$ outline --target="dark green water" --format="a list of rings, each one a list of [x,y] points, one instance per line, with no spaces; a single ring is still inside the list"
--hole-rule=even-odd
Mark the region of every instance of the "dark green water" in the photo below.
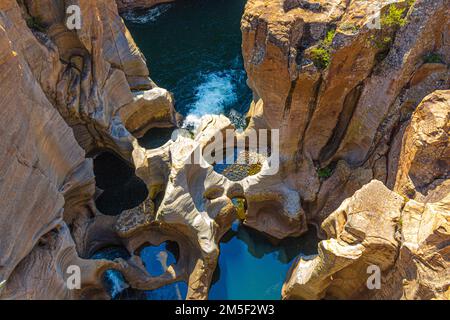
[[[243,66],[241,51],[241,42],[240,21],[246,0],[179,0],[173,4],[159,6],[153,9],[133,14],[125,14],[126,23],[136,42],[146,57],[152,79],[160,86],[165,88],[174,93],[177,111],[187,117],[186,121],[191,124],[198,123],[199,118],[205,114],[228,114],[232,109],[242,114],[247,111],[251,100],[251,92],[246,83],[246,76]]]
[[[174,4],[159,6],[154,9],[126,14],[127,24],[135,40],[147,58],[153,81],[174,93],[177,110],[187,117],[188,123],[195,125],[201,116],[207,113],[228,115],[232,109],[242,114],[246,112],[251,100],[251,92],[247,86],[241,53],[240,20],[246,0],[178,0]],[[209,299],[280,299],[281,288],[290,265],[298,255],[316,254],[317,240],[314,230],[299,238],[288,239],[274,245],[263,235],[236,222],[220,243],[221,254],[210,291]],[[147,194],[145,186],[134,175],[131,168],[107,154],[97,158],[95,162],[97,185],[106,191],[97,201],[97,205],[103,213],[118,214],[123,210],[137,205],[144,200]],[[111,294],[120,299],[184,299],[187,290],[186,283],[176,283],[151,292],[139,292],[127,288],[119,272],[108,271],[105,275]],[[172,249],[163,244],[157,247],[148,247],[142,250],[141,257],[149,273],[155,276],[163,272],[164,266],[177,261]],[[156,130],[147,133],[140,143],[149,149],[161,146],[169,137],[171,131],[163,132]],[[120,249],[115,248],[99,253],[94,257],[103,258],[127,257]],[[216,167],[219,173],[224,167]]]

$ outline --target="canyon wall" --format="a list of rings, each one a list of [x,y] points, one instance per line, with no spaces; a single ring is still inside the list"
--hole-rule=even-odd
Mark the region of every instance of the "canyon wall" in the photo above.
[[[150,8],[159,4],[172,2],[175,0],[116,0],[116,1],[119,11],[124,11],[136,9]]]
[[[415,111],[403,137],[397,183],[393,191],[389,190],[381,181],[374,180],[360,189],[342,203],[339,208],[326,218],[321,226],[328,238],[319,243],[319,254],[314,257],[299,258],[294,264],[283,288],[283,297],[287,299],[417,299],[421,300],[438,299],[450,299],[449,245],[450,231],[450,180],[448,176],[450,117],[450,90],[436,91],[425,98]],[[414,191],[421,194],[414,200],[406,197],[412,184]],[[368,277],[375,271],[379,272],[379,282],[377,286]],[[422,154],[427,154],[426,159],[422,158]],[[443,170],[447,170],[443,175],[439,173]],[[420,170],[419,176],[414,170]],[[430,184],[422,183],[432,180]]]
[[[234,126],[225,116],[206,116],[195,132],[181,132],[159,148],[145,149],[135,140],[151,128],[176,127],[180,119],[174,110],[172,95],[152,82],[144,59],[117,11],[152,5],[156,1],[61,0],[5,0],[0,3],[1,134],[0,153],[0,299],[54,299],[109,298],[101,280],[106,269],[120,270],[131,288],[149,291],[180,280],[188,283],[187,299],[206,299],[219,254],[219,241],[239,214],[233,200],[245,200],[243,222],[276,240],[303,234],[313,223],[322,237],[317,256],[298,258],[289,272],[282,293],[285,299],[321,298],[448,299],[449,181],[449,64],[450,60],[448,0],[391,1],[377,8],[378,1],[248,0],[242,20],[244,61],[254,98],[248,114],[249,129],[279,129],[281,169],[274,175],[266,166],[237,182],[213,171],[213,166],[197,153],[211,146],[218,132],[222,135]],[[143,203],[114,217],[99,213],[93,200],[100,191],[95,185],[92,158],[106,149],[124,159],[147,186],[149,196]],[[150,276],[140,258],[140,250],[147,245],[158,245],[170,239],[179,245],[179,259],[159,276]],[[129,252],[129,259],[103,260],[89,259],[95,252],[109,246],[121,246]],[[383,273],[382,290],[366,290],[367,266],[377,265]],[[66,9],[73,4],[81,9],[82,23],[80,29],[68,29]],[[72,290],[67,287],[68,269],[75,266],[81,269],[81,289]],[[235,139],[243,136],[235,130]]]
[[[267,184],[281,184],[299,195],[301,215],[297,221],[288,220],[283,210],[273,210],[274,204],[261,207],[262,199],[249,199],[246,224],[276,238],[304,233],[306,224],[315,224],[322,238],[317,256],[299,259],[291,269],[283,289],[283,299],[355,298],[386,299],[448,299],[449,277],[448,241],[450,237],[448,216],[449,174],[449,90],[450,41],[448,11],[450,1],[368,1],[248,0],[242,21],[243,57],[254,97],[249,114],[249,129],[268,128],[279,129],[282,167],[277,176],[264,179]],[[383,279],[381,290],[369,290],[366,285],[367,269],[371,264],[381,268]]]
[[[0,218],[0,298],[79,298],[90,288],[98,288],[104,291],[101,282],[102,273],[112,262],[100,260],[84,260],[90,255],[84,243],[85,229],[94,218],[103,218],[94,205],[95,182],[91,159],[85,157],[87,153],[94,154],[105,149],[114,152],[131,163],[132,144],[135,139],[130,132],[153,126],[174,126],[176,119],[171,96],[164,89],[158,88],[149,78],[145,61],[118,14],[116,4],[110,1],[62,1],[6,0],[0,2],[0,64],[2,79],[0,86],[1,97]],[[68,290],[65,283],[67,268],[71,264],[82,268],[82,290]],[[69,30],[66,24],[66,7],[77,4],[81,10],[82,24],[79,30]],[[139,105],[139,119],[135,119],[136,105]]]
[[[392,1],[376,8],[377,1],[274,1],[248,0],[242,21],[243,56],[254,98],[249,114],[250,128],[271,128],[280,130],[280,152],[283,165],[278,175],[286,188],[298,193],[304,215],[303,220],[318,225],[348,197],[372,179],[377,179],[393,189],[396,179],[401,136],[412,113],[424,97],[435,90],[449,88],[450,36],[448,32],[449,20],[446,14],[449,2],[445,0],[431,1]],[[278,230],[274,235],[265,225],[279,225],[270,208],[253,210],[249,202],[249,225],[279,238]],[[298,234],[304,227],[305,221],[299,221],[294,231],[291,222],[286,222],[285,236]],[[440,161],[439,173],[429,177],[427,184],[447,170],[448,158]]]

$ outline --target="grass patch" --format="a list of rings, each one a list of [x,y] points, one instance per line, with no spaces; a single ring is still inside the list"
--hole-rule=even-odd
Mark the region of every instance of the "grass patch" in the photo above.
[[[424,63],[438,63],[445,64],[445,62],[442,56],[436,53],[430,53],[426,55],[423,58]]]
[[[330,167],[324,167],[326,168],[321,168],[317,169],[317,173],[319,177],[320,178],[325,179],[329,178],[332,174],[332,170],[333,171]]]
[[[407,21],[405,14],[406,8],[400,8],[395,5],[393,5],[389,7],[388,12],[384,15],[382,16],[381,21],[382,26],[390,27],[395,28],[401,27],[405,25]]]
[[[318,48],[313,48],[311,51],[311,58],[315,66],[320,69],[326,69],[330,63],[331,59],[331,55],[329,51],[327,49],[320,47],[316,47]]]
[[[234,200],[234,204],[236,209],[237,215],[240,220],[245,220],[246,218],[245,200],[246,199],[238,198]]]
[[[27,25],[30,29],[42,32],[45,32],[47,29],[42,20],[40,17],[28,17],[26,21]]]
[[[330,63],[331,59],[331,46],[336,33],[336,30],[329,30],[326,35],[324,39],[320,42],[318,46],[310,50],[310,55],[311,59],[316,67],[322,70],[327,68]]]
[[[261,170],[262,168],[262,164],[258,163],[254,164],[251,164],[249,169],[248,170],[248,175],[250,176],[258,174]]]

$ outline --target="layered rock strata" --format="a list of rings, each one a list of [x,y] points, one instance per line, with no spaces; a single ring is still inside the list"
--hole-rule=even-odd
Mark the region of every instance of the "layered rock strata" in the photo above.
[[[119,11],[127,11],[135,9],[139,9],[150,8],[160,4],[173,2],[175,0],[116,0],[116,1]]]
[[[102,272],[114,263],[102,260],[85,260],[90,256],[89,247],[111,245],[101,238],[117,243],[119,238],[108,230],[108,222],[112,230],[113,224],[96,210],[94,202],[95,182],[91,160],[84,155],[107,149],[131,161],[132,144],[135,139],[130,132],[145,128],[177,125],[171,95],[159,88],[149,79],[145,61],[118,14],[116,5],[110,1],[19,1],[7,0],[0,3],[0,43],[2,78],[1,121],[0,202],[1,206],[0,269],[0,298],[57,299],[88,297],[87,292],[104,291],[101,281]],[[65,272],[69,265],[78,265],[82,270],[82,290],[68,290],[65,281],[69,275]],[[66,7],[77,4],[81,10],[81,29],[70,31],[66,24]],[[98,234],[90,238],[89,228],[97,226],[96,220],[103,221]],[[145,90],[139,94],[133,94],[132,90]]]
[[[245,65],[254,97],[249,114],[249,129],[267,128],[280,130],[280,143],[281,169],[277,176],[268,179],[298,194],[304,218],[288,224],[289,228],[280,234],[275,215],[285,219],[285,214],[273,214],[272,208],[263,206],[252,212],[253,203],[249,201],[248,225],[276,237],[300,234],[307,222],[318,225],[348,197],[374,178],[394,188],[401,139],[405,125],[423,98],[435,90],[449,88],[449,72],[450,52],[447,11],[449,4],[447,0],[425,1],[300,1],[280,0],[274,1],[248,0],[242,20],[243,52]],[[270,216],[272,227],[267,227],[266,216]]]
[[[151,81],[143,58],[118,14],[114,1],[5,0],[0,3],[1,118],[0,165],[0,298],[55,299],[109,298],[100,278],[106,269],[119,270],[133,289],[152,290],[177,281],[188,282],[187,299],[206,299],[219,253],[219,241],[239,214],[234,200],[244,201],[243,223],[277,239],[304,234],[309,224],[322,225],[318,256],[299,258],[291,269],[282,291],[285,299],[356,298],[415,299],[448,298],[449,132],[449,39],[448,0],[378,1],[248,0],[242,22],[244,60],[254,98],[248,116],[250,122],[244,134],[237,132],[225,116],[206,116],[195,133],[180,132],[160,148],[143,149],[135,139],[151,128],[174,127],[179,122],[171,94]],[[272,172],[266,162],[253,174],[235,182],[214,171],[214,164],[200,154],[215,142],[215,136],[231,133],[236,140],[252,134],[252,129],[279,129],[279,145],[270,149],[274,157],[279,147],[280,171]],[[137,176],[145,182],[149,196],[142,204],[117,216],[104,216],[95,208],[95,179],[90,158],[102,150],[114,152],[135,167]],[[158,245],[168,240],[177,242],[180,252],[177,262],[156,278],[147,272],[139,256],[143,246]],[[112,261],[89,259],[95,252],[109,246],[125,247],[131,258]],[[68,30],[66,11],[68,5],[79,5],[83,19],[81,29]],[[367,267],[374,265],[382,271],[381,290],[368,290]],[[79,266],[82,275],[80,289],[68,290],[69,266]],[[151,5],[155,1],[118,1],[120,10]]]
[[[436,92],[425,98],[415,112],[404,133],[395,191],[391,191],[380,181],[374,180],[359,190],[351,197],[345,200],[322,224],[322,228],[328,237],[319,243],[319,254],[314,257],[300,258],[293,266],[283,288],[283,297],[287,299],[320,299],[324,298],[343,299],[450,299],[450,263],[449,259],[450,219],[450,181],[449,176],[450,161],[449,156],[450,90]],[[376,269],[379,273],[379,283],[376,288],[369,277]],[[413,201],[406,196],[412,194],[411,189],[417,194]],[[415,170],[422,170],[419,176]]]

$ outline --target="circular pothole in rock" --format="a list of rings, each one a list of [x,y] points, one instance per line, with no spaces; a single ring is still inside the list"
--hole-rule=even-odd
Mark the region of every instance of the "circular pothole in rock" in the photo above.
[[[117,270],[109,269],[103,273],[102,280],[104,286],[106,290],[112,299],[117,300],[128,300],[145,299],[145,294],[141,291],[130,288],[127,283],[121,272]],[[119,258],[121,258],[125,260],[129,258],[130,256],[127,250],[123,247],[114,246],[101,249],[91,256],[91,259],[98,259],[113,260]]]
[[[138,139],[139,144],[144,148],[149,149],[153,149],[158,148],[162,146],[168,142],[172,137],[173,132],[176,128],[172,127],[170,128],[153,128],[148,130],[145,135]]]
[[[175,265],[179,257],[179,248],[177,243],[172,241],[167,241],[157,246],[150,245],[144,246],[139,250],[141,259],[147,271],[151,276],[156,277],[162,275],[170,265]],[[188,288],[186,282],[180,281],[162,287],[155,290],[145,291],[146,297],[149,300],[185,300]]]
[[[211,163],[213,165],[214,171],[226,177],[232,181],[240,181],[244,179],[249,176],[258,174],[262,170],[262,165],[267,157],[264,155],[253,151],[238,149],[240,148],[234,148],[233,150],[228,152],[224,149],[222,158],[218,161]]]
[[[96,204],[99,211],[107,215],[119,215],[122,211],[134,208],[143,202],[148,197],[148,191],[144,182],[135,175],[134,169],[116,155],[105,151],[94,159],[94,171],[96,179],[96,186],[103,191],[96,200]]]

